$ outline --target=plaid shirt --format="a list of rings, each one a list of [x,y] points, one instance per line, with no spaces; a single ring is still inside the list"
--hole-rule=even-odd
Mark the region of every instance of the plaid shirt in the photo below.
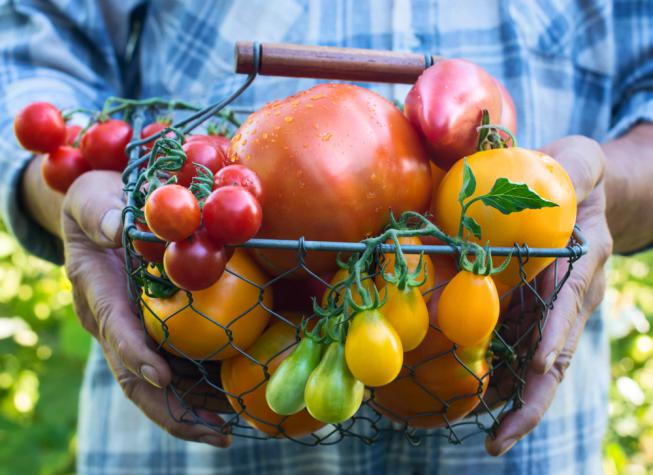
[[[639,121],[653,121],[653,2],[645,0],[459,0],[455,2],[418,0],[270,0],[155,2],[133,0],[85,2],[77,0],[27,1],[0,0],[0,149],[0,205],[7,225],[30,251],[54,262],[61,262],[61,246],[23,213],[15,190],[28,157],[12,145],[11,117],[29,101],[48,100],[61,107],[84,106],[98,108],[107,95],[176,97],[205,104],[228,93],[244,80],[232,73],[233,42],[239,39],[288,42],[436,53],[448,57],[464,57],[483,66],[506,85],[515,100],[519,117],[519,142],[533,148],[570,134],[581,134],[603,141],[623,133]],[[96,345],[91,356],[82,391],[78,444],[78,470],[81,475],[247,474],[306,473],[472,473],[595,474],[601,472],[601,444],[607,417],[608,353],[603,321],[598,314],[591,316],[568,373],[542,423],[505,456],[493,459],[484,453],[482,436],[470,438],[461,446],[450,446],[443,438],[431,438],[414,448],[399,435],[389,436],[371,447],[351,439],[329,447],[306,448],[287,441],[235,439],[232,449],[222,450],[174,439],[147,420],[119,389]],[[259,77],[235,105],[254,108],[315,84],[313,80]],[[365,85],[390,98],[404,100],[407,85]],[[143,32],[132,59],[129,32],[136,16]]]

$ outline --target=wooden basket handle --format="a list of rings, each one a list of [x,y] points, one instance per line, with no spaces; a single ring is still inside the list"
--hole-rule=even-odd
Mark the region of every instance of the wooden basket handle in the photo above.
[[[414,53],[331,47],[276,43],[263,43],[257,46],[260,52],[258,74],[271,76],[298,77],[321,79],[332,79],[354,81],[413,84],[423,70],[440,59],[439,57]],[[248,41],[239,41],[235,47],[235,69],[237,73],[248,74],[255,72],[255,43]]]

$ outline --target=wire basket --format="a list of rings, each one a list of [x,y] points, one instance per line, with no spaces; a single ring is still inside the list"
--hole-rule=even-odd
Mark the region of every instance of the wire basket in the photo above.
[[[140,204],[137,186],[148,156],[140,152],[145,140],[133,140],[128,148],[130,162],[123,176],[128,203],[123,213],[125,260],[131,298],[147,331],[160,334],[158,349],[173,369],[173,382],[165,391],[171,415],[178,421],[206,424],[223,433],[258,439],[283,437],[304,445],[333,444],[351,436],[371,444],[388,432],[403,433],[408,441],[416,445],[425,437],[444,437],[454,444],[481,433],[492,433],[502,413],[522,407],[526,371],[542,335],[542,331],[560,289],[572,271],[574,262],[587,252],[587,244],[577,228],[566,248],[490,247],[493,256],[511,256],[518,264],[522,282],[501,295],[503,316],[483,354],[472,355],[447,340],[432,322],[427,335],[427,350],[406,356],[400,376],[387,387],[366,388],[362,407],[351,419],[339,424],[321,424],[305,412],[290,416],[279,416],[265,406],[265,385],[281,357],[288,354],[301,338],[300,314],[307,321],[318,319],[306,297],[303,302],[297,296],[322,293],[332,288],[326,278],[312,271],[306,260],[308,254],[324,252],[352,253],[365,251],[365,243],[309,241],[298,235],[296,240],[253,239],[238,247],[236,258],[247,262],[247,249],[273,249],[295,252],[296,266],[272,278],[243,264],[228,266],[223,277],[238,284],[241,292],[226,321],[219,322],[204,302],[182,289],[174,295],[175,305],[162,314],[143,291],[144,279],[157,283],[158,276],[134,249],[134,240],[157,242],[155,235],[137,229],[135,221]],[[396,82],[411,82],[435,60],[430,56],[355,50],[241,43],[237,44],[237,71],[250,73],[241,87],[228,97],[174,124],[186,134],[223,110],[249,86],[259,74]],[[547,286],[536,278],[527,282],[523,265],[533,258],[553,258]],[[455,255],[462,250],[447,245],[401,245],[405,255],[421,253],[430,256]],[[264,351],[252,341],[237,341],[238,329],[255,321],[259,328],[259,339],[270,339]],[[433,287],[424,290],[425,295],[436,295],[451,278],[436,263]],[[139,137],[144,120],[144,109],[138,108],[130,115],[135,137]],[[378,273],[386,253],[395,252],[394,244],[378,244],[375,250]],[[196,322],[196,334],[180,334],[183,320]],[[220,414],[225,424],[214,425],[204,415],[206,411]],[[185,338],[204,343],[182,348],[177,344]],[[301,281],[287,279],[291,274],[303,276]],[[294,306],[282,304],[288,299],[297,301]]]

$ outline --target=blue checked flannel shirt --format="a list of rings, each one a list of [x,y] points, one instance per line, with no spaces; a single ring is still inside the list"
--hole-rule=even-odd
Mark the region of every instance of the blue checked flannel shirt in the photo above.
[[[17,190],[28,156],[15,146],[10,120],[25,103],[45,99],[64,109],[79,106],[99,108],[107,95],[138,97],[161,96],[208,103],[231,92],[244,79],[233,74],[233,43],[241,39],[408,51],[466,58],[481,65],[505,84],[516,102],[519,119],[518,139],[523,146],[536,147],[570,134],[583,134],[602,142],[622,134],[639,121],[653,121],[653,2],[645,0],[239,0],[203,1],[76,0],[26,1],[1,0],[0,11],[0,206],[6,224],[29,251],[54,262],[62,262],[61,244],[32,221],[22,209]],[[603,321],[599,313],[590,318],[574,359],[552,405],[540,425],[505,456],[493,459],[484,453],[482,436],[473,437],[454,447],[441,438],[429,438],[419,447],[410,446],[400,435],[390,436],[370,447],[350,438],[334,446],[309,448],[282,440],[260,441],[235,438],[232,449],[221,450],[172,438],[150,422],[127,400],[113,378],[97,346],[90,357],[82,390],[78,442],[78,470],[81,475],[175,475],[312,473],[417,474],[596,474],[601,472],[601,443],[607,421],[608,350]],[[314,80],[259,77],[235,105],[252,108],[315,84]],[[367,84],[387,98],[403,100],[409,86]],[[130,61],[130,31],[140,24],[141,38]]]

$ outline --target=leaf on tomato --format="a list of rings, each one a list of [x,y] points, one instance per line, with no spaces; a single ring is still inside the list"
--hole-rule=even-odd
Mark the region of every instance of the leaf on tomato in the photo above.
[[[539,209],[549,207],[555,207],[559,206],[558,204],[543,198],[534,191],[530,189],[528,185],[524,183],[515,183],[505,178],[498,178],[489,193],[479,198],[486,205],[494,208],[504,214],[508,214],[521,211],[527,209]]]
[[[463,167],[463,182],[461,190],[458,196],[458,202],[462,204],[464,200],[470,197],[475,192],[476,188],[476,180],[474,175],[471,169],[467,163],[465,158],[464,160]]]
[[[463,227],[470,231],[476,238],[481,239],[481,228],[478,222],[469,216],[466,215],[462,217],[462,223]]]

